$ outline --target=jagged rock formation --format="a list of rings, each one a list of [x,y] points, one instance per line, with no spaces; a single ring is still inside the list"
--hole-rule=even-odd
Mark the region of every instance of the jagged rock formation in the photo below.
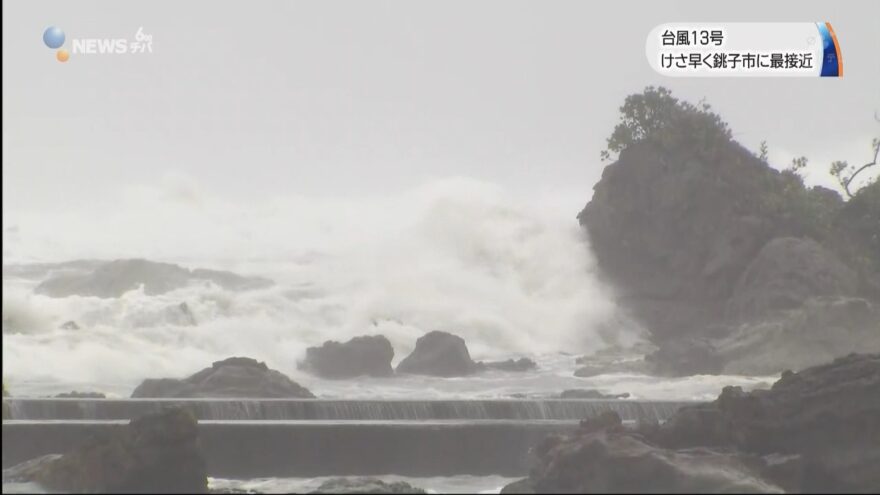
[[[344,343],[333,341],[326,341],[321,347],[309,347],[306,351],[306,358],[297,366],[303,370],[325,378],[337,379],[352,378],[360,376],[368,376],[383,377],[393,375],[393,369],[391,364],[394,354],[394,350],[387,338],[381,335],[355,337]]]
[[[535,449],[537,462],[529,477],[506,488],[503,493],[611,492],[616,493],[649,492],[876,492],[880,484],[880,472],[876,468],[880,460],[880,355],[850,355],[798,373],[787,372],[769,389],[745,393],[738,387],[727,387],[715,402],[684,407],[663,425],[641,425],[636,429],[624,428],[615,412],[584,421],[574,435],[550,437]]]
[[[95,438],[88,444],[66,454],[52,454],[28,461],[3,471],[3,481],[35,482],[45,489],[58,492],[78,493],[208,493],[205,461],[199,448],[197,422],[192,414],[185,410],[174,408],[135,419],[106,438]]]
[[[269,280],[257,277],[245,277],[231,272],[203,269],[189,269],[172,264],[155,262],[142,259],[121,259],[107,262],[95,262],[84,264],[76,269],[68,269],[41,282],[35,289],[37,293],[54,297],[65,297],[75,295],[108,298],[117,297],[142,285],[146,294],[151,295],[161,294],[184,287],[196,281],[209,281],[230,290],[245,290],[265,287],[273,283]]]
[[[220,361],[214,362],[210,368],[206,368],[185,379],[148,379],[141,383],[132,393],[132,398],[184,398],[191,397],[212,398],[223,397],[246,398],[313,398],[314,394],[278,371],[270,369],[265,363],[244,357],[233,357]]]
[[[745,365],[735,362],[737,352],[727,349],[731,340],[752,340],[751,349],[779,350],[772,339],[762,342],[761,331],[747,329],[772,324],[789,329],[787,336],[796,341],[812,332],[797,330],[818,299],[831,306],[856,297],[869,306],[876,305],[880,276],[880,252],[875,245],[880,237],[880,201],[868,201],[870,191],[844,203],[837,194],[823,188],[806,189],[793,175],[778,172],[735,142],[718,143],[710,154],[692,147],[669,149],[649,140],[639,141],[621,152],[618,161],[606,167],[590,201],[577,217],[587,231],[603,272],[618,287],[623,302],[646,325],[660,349],[649,362],[654,371],[665,374],[715,373]],[[880,319],[834,333],[836,357],[853,351],[880,352]],[[777,360],[775,373],[789,367],[817,364],[828,357],[824,353],[813,358],[790,351]],[[791,347],[801,349],[813,344],[795,344]]]
[[[464,376],[483,371],[492,370],[511,372],[522,372],[532,370],[537,367],[535,362],[527,358],[512,359],[496,362],[476,362],[472,360],[465,341],[460,337],[447,332],[437,331],[432,331],[417,339],[415,348],[410,355],[403,359],[398,365],[396,371],[402,373],[448,377]]]

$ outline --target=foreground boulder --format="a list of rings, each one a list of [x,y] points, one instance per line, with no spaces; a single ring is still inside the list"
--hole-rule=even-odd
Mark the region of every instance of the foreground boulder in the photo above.
[[[325,378],[336,379],[352,378],[362,376],[386,377],[393,374],[391,363],[394,356],[394,350],[386,337],[380,335],[355,337],[344,343],[329,340],[319,347],[309,347],[306,351],[306,359],[297,366],[303,370]]]
[[[505,488],[501,493],[783,493],[782,489],[762,478],[763,464],[760,459],[745,455],[702,448],[678,451],[666,449],[653,445],[642,436],[623,427],[617,414],[612,412],[604,415],[594,422],[584,422],[576,433],[567,437],[550,437],[537,447],[538,462],[528,479]]]
[[[276,370],[269,369],[265,363],[244,357],[233,357],[220,361],[214,362],[210,368],[204,369],[186,379],[147,379],[133,391],[132,398],[214,398],[221,397],[244,398],[315,398],[311,392]]]
[[[400,373],[404,373],[445,377],[452,377],[469,375],[479,370],[478,365],[472,360],[465,342],[461,337],[443,331],[432,331],[419,338],[412,353],[399,363],[396,370]]]
[[[191,413],[183,409],[175,408],[137,418],[105,438],[96,439],[76,450],[62,455],[55,454],[41,457],[4,470],[3,482],[33,482],[50,491],[81,493],[208,493],[205,461],[199,447],[197,422]]]
[[[356,478],[336,478],[325,481],[315,490],[308,493],[317,494],[421,494],[426,493],[424,490],[414,487],[408,483],[400,481],[394,482],[386,482],[376,478],[366,477],[360,477]]]
[[[769,389],[745,393],[738,387],[727,387],[715,402],[682,408],[664,425],[642,425],[635,429],[624,428],[615,412],[582,422],[574,435],[550,437],[535,449],[537,462],[528,479],[509,487],[506,493],[601,492],[845,492],[876,493],[880,485],[880,416],[880,355],[852,355],[797,373],[787,372]]]
[[[157,295],[181,288],[198,281],[208,281],[230,290],[243,290],[261,288],[273,284],[269,280],[256,277],[245,277],[231,272],[203,269],[189,269],[173,264],[156,262],[142,259],[121,259],[107,262],[101,262],[84,269],[64,271],[45,280],[34,289],[38,293],[52,297],[89,296],[108,298],[119,297],[126,292],[142,287],[147,295]]]
[[[880,354],[866,355],[853,354],[824,365],[807,369],[797,373],[787,372],[769,389],[745,393],[738,387],[726,387],[717,400],[708,404],[682,408],[652,437],[666,447],[719,446],[762,455],[774,453],[801,457],[811,477],[809,486],[804,485],[801,489],[841,491],[876,492],[880,485],[880,434]]]

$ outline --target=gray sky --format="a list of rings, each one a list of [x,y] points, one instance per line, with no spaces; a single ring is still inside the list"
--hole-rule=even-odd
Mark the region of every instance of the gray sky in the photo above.
[[[818,164],[811,178],[819,181],[829,159],[865,160],[871,137],[880,133],[871,113],[880,106],[880,2],[775,1],[704,2],[531,2],[511,1],[351,2],[83,1],[50,2],[3,1],[3,210],[21,211],[62,209],[95,200],[124,184],[154,183],[169,173],[184,175],[213,192],[242,200],[289,193],[324,196],[382,194],[412,187],[432,178],[463,175],[496,182],[515,191],[568,194],[587,198],[604,165],[597,159],[625,95],[659,83],[694,101],[704,97],[730,122],[736,137],[754,149],[766,138],[773,160],[782,162],[802,153]],[[845,78],[668,79],[653,73],[644,58],[645,37],[651,28],[666,21],[831,21],[842,45]],[[152,56],[73,56],[67,64],[58,63],[40,37],[48,25],[60,26],[70,37],[132,37],[139,26],[154,37]]]

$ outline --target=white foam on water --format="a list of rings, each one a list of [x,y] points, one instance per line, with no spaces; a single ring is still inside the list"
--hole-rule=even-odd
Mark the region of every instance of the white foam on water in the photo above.
[[[561,212],[508,193],[494,185],[470,179],[456,178],[436,181],[395,196],[352,199],[284,197],[247,204],[231,203],[178,181],[159,188],[130,188],[100,209],[60,211],[45,214],[4,212],[9,240],[4,237],[4,267],[15,263],[138,257],[263,276],[278,282],[271,288],[235,293],[210,284],[198,284],[154,297],[136,289],[118,298],[73,297],[53,298],[32,292],[38,279],[15,278],[4,271],[3,324],[4,380],[18,393],[86,386],[125,396],[144,377],[186,376],[216,360],[235,355],[254,357],[305,382],[315,381],[295,369],[307,346],[364,334],[385,334],[396,348],[396,362],[409,353],[418,337],[435,328],[462,335],[476,359],[546,355],[561,350],[584,352],[638,340],[639,328],[622,320],[611,290],[599,281],[587,240],[570,211]],[[199,325],[187,327],[174,309],[185,301]],[[60,324],[75,320],[80,330],[61,330]]]

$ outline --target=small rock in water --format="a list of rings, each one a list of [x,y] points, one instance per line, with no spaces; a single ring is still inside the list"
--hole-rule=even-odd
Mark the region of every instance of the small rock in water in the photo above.
[[[234,357],[215,362],[210,366],[185,379],[147,379],[132,392],[132,398],[185,398],[189,397],[200,398],[222,397],[241,398],[315,398],[311,392],[278,371],[270,369],[265,363],[246,357]]]
[[[422,494],[426,493],[424,490],[414,487],[408,483],[400,481],[388,483],[376,478],[336,478],[325,481],[317,489],[308,493],[321,494],[331,494],[335,493],[342,494]]]
[[[523,357],[517,360],[509,359],[505,361],[493,362],[483,362],[477,363],[481,368],[512,372],[521,372],[533,370],[537,368],[536,363],[531,359]]]
[[[321,347],[309,347],[306,351],[305,360],[298,364],[298,368],[325,378],[336,379],[354,378],[360,376],[386,377],[393,374],[391,363],[394,356],[394,351],[388,339],[381,335],[355,337],[344,343],[333,341],[326,341]]]
[[[73,320],[69,320],[62,324],[59,328],[63,330],[79,330],[80,326],[74,321]]]
[[[437,331],[432,331],[419,338],[412,353],[401,361],[397,367],[397,372],[404,373],[445,377],[452,377],[470,375],[478,370],[478,365],[472,360],[464,340],[460,337],[447,332]]]

